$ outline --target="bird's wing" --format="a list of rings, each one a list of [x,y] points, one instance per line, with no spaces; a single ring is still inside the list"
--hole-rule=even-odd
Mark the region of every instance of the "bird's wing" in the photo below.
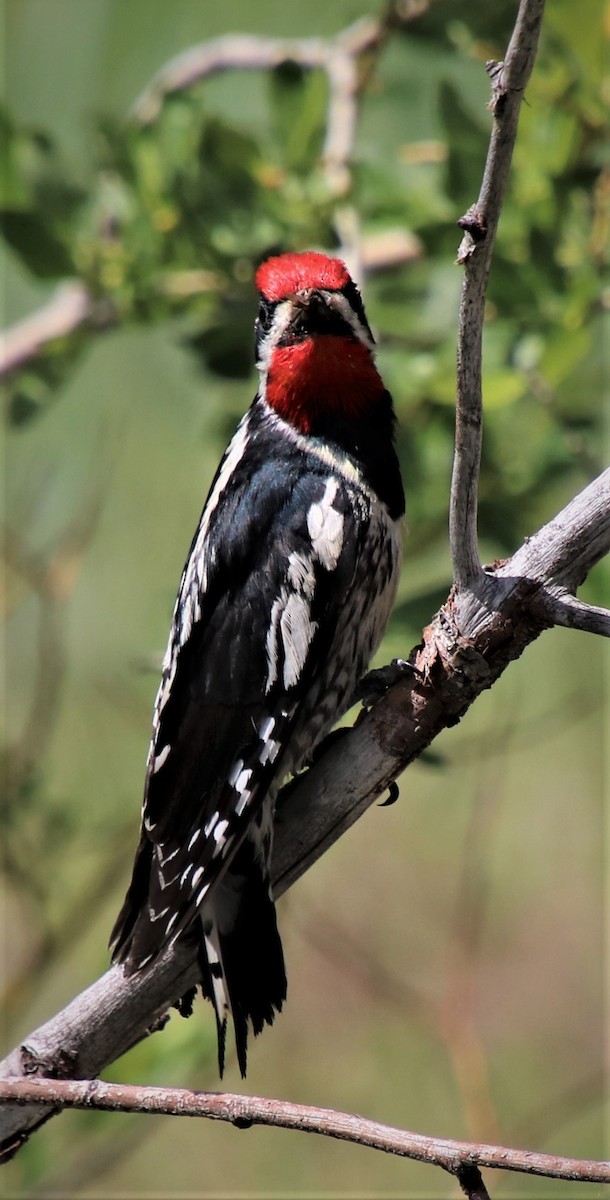
[[[182,579],[155,710],[144,801],[142,839],[130,890],[113,934],[115,955],[139,966],[184,929],[236,852],[276,776],[286,772],[282,757],[305,696],[325,661],[359,554],[358,538],[345,536],[350,500],[342,480],[319,463],[308,472],[289,470],[286,463],[244,454],[223,491],[212,488]]]

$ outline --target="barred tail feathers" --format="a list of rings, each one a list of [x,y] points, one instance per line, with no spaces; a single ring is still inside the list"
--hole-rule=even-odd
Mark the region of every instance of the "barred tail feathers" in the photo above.
[[[224,1067],[227,1021],[229,1013],[233,1023],[238,1061],[242,1077],[246,1076],[249,1023],[255,1036],[268,1024],[272,1024],[286,997],[286,978],[282,946],[277,926],[276,913],[268,882],[259,865],[250,861],[244,871],[246,854],[252,861],[252,845],[247,839],[237,856],[242,862],[233,864],[227,875],[201,913],[203,936],[201,949],[203,992],[212,1002],[216,1015],[219,1070],[222,1077]]]
[[[227,870],[199,911],[189,922],[185,911],[176,925],[179,937],[197,937],[202,991],[214,1008],[217,1028],[219,1069],[221,1077],[224,1070],[228,1021],[230,1015],[234,1026],[238,1061],[242,1077],[246,1075],[249,1022],[255,1035],[261,1032],[265,1024],[272,1024],[286,997],[286,980],[283,953],[265,862],[266,856],[255,841],[246,836]],[[154,848],[148,838],[142,836],[129,891],[112,933],[113,961],[122,962],[130,975],[156,957],[170,939],[160,937],[161,927],[150,920],[150,909],[146,901],[154,860]],[[189,996],[181,1009],[186,1016],[191,1009]]]

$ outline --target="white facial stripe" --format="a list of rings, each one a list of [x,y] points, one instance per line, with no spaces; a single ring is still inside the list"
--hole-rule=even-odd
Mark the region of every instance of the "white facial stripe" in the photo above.
[[[264,381],[267,374],[272,355],[278,343],[287,330],[294,315],[294,307],[293,302],[289,299],[278,303],[274,313],[270,329],[260,343],[258,360],[256,364]]]
[[[335,308],[349,325],[357,338],[373,355],[375,349],[374,344],[371,340],[366,329],[361,323],[359,318],[353,309],[347,298],[339,292],[324,291],[322,294],[329,302],[331,307]]]

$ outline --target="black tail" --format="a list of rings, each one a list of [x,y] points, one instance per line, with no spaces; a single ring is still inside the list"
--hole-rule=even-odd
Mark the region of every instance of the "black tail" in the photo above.
[[[249,1021],[256,1036],[266,1024],[272,1024],[286,997],[286,979],[282,947],[277,925],[275,908],[266,877],[252,841],[245,838],[225,873],[211,890],[211,894],[180,936],[198,938],[202,992],[213,1003],[217,1025],[219,1073],[223,1076],[228,1016],[233,1020],[238,1060],[242,1077],[246,1074]],[[113,960],[124,962],[126,971],[132,973],[161,952],[170,940],[160,926],[151,926],[147,912],[150,874],[153,867],[153,846],[144,834],[137,853],[130,888],[112,933]],[[187,1015],[191,1007],[187,1002],[180,1011]],[[159,942],[155,945],[152,935],[158,931]]]
[[[217,1020],[219,1073],[223,1075],[227,1018],[230,1012],[233,1021],[238,1061],[242,1077],[246,1076],[249,1021],[256,1036],[266,1024],[272,1024],[286,997],[287,985],[282,947],[277,925],[275,906],[251,841],[245,839],[225,875],[202,910],[202,986],[204,994],[213,1002]]]

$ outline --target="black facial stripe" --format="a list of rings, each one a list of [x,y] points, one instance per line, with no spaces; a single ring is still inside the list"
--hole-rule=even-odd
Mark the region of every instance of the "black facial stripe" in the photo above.
[[[278,301],[272,301],[261,295],[260,303],[257,321],[257,328],[263,334],[268,332],[271,326]]]
[[[346,299],[373,343],[375,340],[372,334],[370,327],[366,318],[362,300],[358,289],[351,278],[348,283],[341,289],[341,293]]]

